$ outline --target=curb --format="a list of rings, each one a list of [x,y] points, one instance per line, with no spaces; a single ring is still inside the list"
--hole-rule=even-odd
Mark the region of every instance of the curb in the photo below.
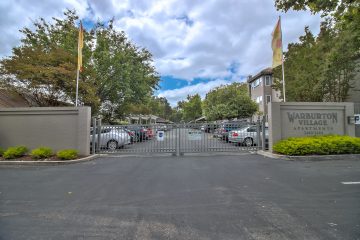
[[[257,154],[267,157],[271,158],[294,161],[321,161],[340,160],[360,160],[360,154],[349,154],[329,155],[318,155],[298,156],[293,156],[276,154],[259,150],[261,151],[257,151]]]
[[[278,159],[289,160],[291,159],[288,159],[286,155],[282,155],[276,154],[269,152],[261,150],[258,150],[256,153],[256,154],[271,158]]]
[[[99,156],[109,158],[119,158],[136,157],[140,158],[167,157],[175,157],[179,158],[184,157],[199,157],[220,156],[239,156],[252,154],[256,154],[256,151],[253,152],[251,151],[247,152],[203,152],[185,153],[181,154],[177,157],[175,153],[159,153],[153,154],[155,153],[143,154],[129,154],[125,153],[121,154],[111,154],[113,153],[107,154],[98,154]]]
[[[94,154],[96,155],[91,155],[86,157],[74,160],[55,161],[0,161],[0,165],[59,165],[74,164],[83,162],[90,161],[99,157],[99,154]]]

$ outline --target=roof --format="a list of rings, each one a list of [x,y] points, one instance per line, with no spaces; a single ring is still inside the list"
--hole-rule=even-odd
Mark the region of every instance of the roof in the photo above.
[[[157,123],[168,123],[168,120],[158,117],[156,120]]]
[[[167,120],[157,116],[153,115],[134,114],[131,114],[125,118],[133,120],[140,120],[138,119],[145,120],[154,120],[158,123],[171,123],[171,121]]]
[[[201,117],[196,119],[195,118],[195,122],[202,121],[206,121],[206,117],[204,116]]]
[[[270,68],[267,68],[262,70],[254,76],[252,77],[251,75],[248,79],[247,82],[250,83],[262,76],[265,75],[272,75],[273,73],[272,68],[268,67]]]
[[[156,120],[157,119],[160,117],[154,115],[150,115],[134,114],[130,114],[127,118],[136,120],[141,119],[147,120],[152,119]]]
[[[0,89],[0,107],[6,107],[4,108],[15,107],[29,107],[30,105],[29,103],[23,96],[18,93],[4,89]]]

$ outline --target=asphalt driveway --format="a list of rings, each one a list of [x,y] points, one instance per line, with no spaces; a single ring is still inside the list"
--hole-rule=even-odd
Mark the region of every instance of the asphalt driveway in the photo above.
[[[316,162],[291,162],[267,158],[257,155],[246,154],[230,156],[156,157],[111,157],[74,165],[23,167],[25,166],[0,167],[0,239],[180,239],[252,239],[257,240],[310,239],[346,239],[353,240],[360,239],[360,184],[345,185],[340,182],[353,181],[360,181],[360,162],[347,160]]]

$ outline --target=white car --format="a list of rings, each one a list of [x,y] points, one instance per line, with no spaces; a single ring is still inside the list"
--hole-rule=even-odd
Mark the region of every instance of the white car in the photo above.
[[[239,145],[252,146],[256,145],[258,141],[257,132],[257,126],[247,126],[242,128],[230,131],[228,136],[229,142],[234,143],[238,143]],[[268,129],[269,128],[265,127],[265,142],[269,141],[268,140]]]
[[[114,150],[118,148],[123,147],[126,145],[131,143],[131,137],[128,132],[123,129],[110,127],[103,127],[102,129],[101,127],[100,144],[100,148],[106,148],[110,150]],[[92,142],[93,134],[91,129],[90,138],[90,144],[92,147]],[[98,141],[98,134],[95,134],[95,142],[97,145]]]

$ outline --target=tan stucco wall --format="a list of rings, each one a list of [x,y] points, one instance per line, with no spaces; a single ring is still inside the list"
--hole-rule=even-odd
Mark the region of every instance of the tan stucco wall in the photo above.
[[[71,148],[78,150],[80,155],[89,155],[90,137],[90,129],[91,107],[34,107],[32,108],[0,108],[0,147],[5,148],[17,145],[24,145],[31,149],[43,146],[51,147],[55,151]]]

